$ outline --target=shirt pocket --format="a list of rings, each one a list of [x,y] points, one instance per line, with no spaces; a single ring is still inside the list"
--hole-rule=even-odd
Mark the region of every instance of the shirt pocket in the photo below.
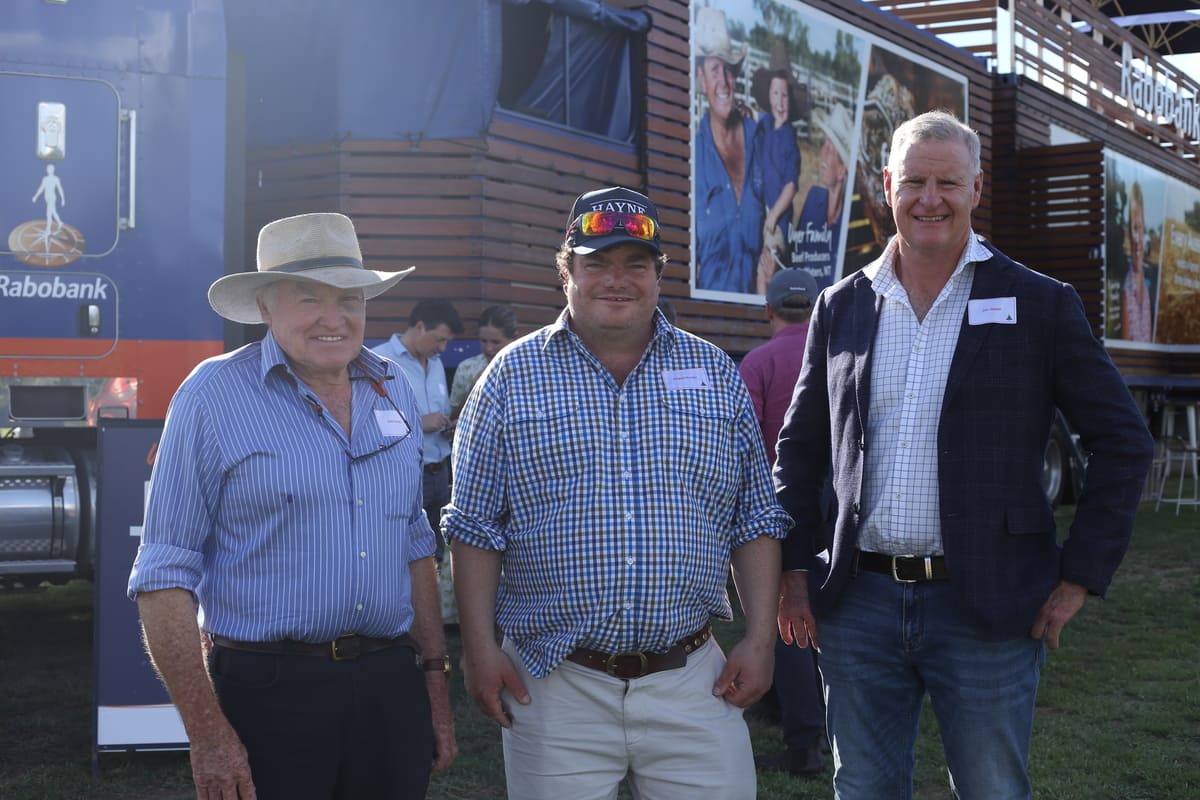
[[[583,429],[574,403],[557,402],[543,405],[524,404],[514,409],[509,418],[506,432],[511,480],[519,486],[527,487],[544,496],[552,487],[568,486],[582,480],[599,454]]]
[[[679,481],[682,489],[696,498],[717,498],[728,495],[740,481],[741,469],[736,459],[735,411],[718,391],[677,391],[665,393],[660,407],[663,418],[659,424],[661,443],[658,450],[668,478]]]

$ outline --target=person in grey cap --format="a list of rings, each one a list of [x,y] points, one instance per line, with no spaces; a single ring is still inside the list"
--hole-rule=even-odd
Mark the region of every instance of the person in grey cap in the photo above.
[[[224,276],[209,288],[210,305],[227,320],[268,325],[264,340],[203,362],[188,376],[171,402],[153,470],[141,543],[129,581],[129,595],[138,601],[148,651],[177,708],[190,740],[192,770],[198,798],[306,799],[424,798],[430,771],[448,766],[456,752],[434,560],[434,536],[422,507],[421,426],[412,391],[392,364],[363,347],[365,300],[390,288],[412,271],[384,272],[365,269],[352,222],[342,214],[320,213],[275,220],[260,230],[257,272]]]
[[[769,462],[775,465],[775,446],[802,364],[810,318],[818,291],[816,281],[806,269],[781,269],[773,275],[766,289],[766,314],[772,333],[770,340],[747,353],[738,368],[748,389],[762,433]],[[780,770],[799,775],[819,774],[826,766],[823,752],[824,710],[814,650],[786,645],[777,635],[775,643],[774,686],[753,710],[771,711],[776,704],[783,723],[784,751],[755,757],[756,764],[763,769]]]
[[[485,714],[502,726],[508,796],[524,800],[613,797],[627,776],[640,798],[720,797],[724,800],[751,800],[757,791],[752,754],[742,710],[770,686],[780,564],[779,541],[791,524],[774,499],[764,452],[749,398],[731,360],[716,347],[669,324],[656,307],[663,264],[657,212],[649,197],[617,186],[583,194],[574,203],[556,263],[568,306],[555,322],[510,345],[493,359],[462,411],[453,449],[454,487],[441,524],[453,547],[467,689]],[[725,655],[711,636],[710,620],[732,618],[726,587],[731,566],[746,618],[746,636]],[[494,638],[497,622],[505,635],[502,646]]]

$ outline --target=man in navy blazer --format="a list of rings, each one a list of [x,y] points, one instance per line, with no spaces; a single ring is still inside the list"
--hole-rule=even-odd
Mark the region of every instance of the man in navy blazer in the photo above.
[[[1015,263],[972,232],[971,217],[982,189],[978,136],[949,113],[929,111],[896,128],[884,186],[898,232],[878,260],[826,290],[814,311],[801,375],[778,444],[775,477],[780,501],[797,522],[785,545],[779,624],[784,640],[820,647],[838,799],[911,797],[914,741],[926,691],[938,719],[953,788],[959,798],[1031,798],[1027,766],[1035,698],[1045,646],[1056,649],[1062,629],[1091,594],[1103,595],[1128,545],[1153,442],[1121,377],[1091,330],[1074,289]],[[1040,485],[1043,454],[1056,407],[1062,410],[1090,454],[1083,488],[1066,542],[1058,545],[1054,516]],[[821,540],[821,487],[831,471],[839,512],[832,541]]]

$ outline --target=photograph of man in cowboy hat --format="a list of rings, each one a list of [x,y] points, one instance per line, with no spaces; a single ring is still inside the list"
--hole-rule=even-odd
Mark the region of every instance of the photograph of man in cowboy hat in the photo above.
[[[209,288],[209,302],[219,315],[235,322],[268,326],[263,340],[199,364],[174,395],[162,434],[147,499],[143,537],[129,580],[129,595],[138,602],[148,651],[186,727],[197,796],[235,798],[424,798],[431,769],[445,768],[457,755],[434,561],[435,539],[422,507],[421,428],[411,389],[393,365],[364,347],[365,301],[391,288],[413,270],[387,272],[365,269],[352,221],[339,213],[316,213],[276,220],[260,230],[257,252],[258,272],[224,276]]]
[[[712,8],[699,8],[692,30],[696,88],[704,97],[705,110],[695,129],[693,160],[695,214],[694,285],[697,290],[738,294],[755,293],[757,286],[757,265],[762,249],[765,197],[756,122],[749,113],[744,113],[736,96],[737,81],[747,49],[732,44],[724,11]]]
[[[791,261],[794,266],[805,269],[814,276],[820,289],[833,284],[835,276],[835,263],[840,241],[849,168],[852,161],[850,144],[853,133],[853,121],[847,108],[841,103],[835,100],[830,102],[828,109],[820,109],[813,114],[813,126],[821,135],[820,163],[818,181],[808,189],[791,241]]]

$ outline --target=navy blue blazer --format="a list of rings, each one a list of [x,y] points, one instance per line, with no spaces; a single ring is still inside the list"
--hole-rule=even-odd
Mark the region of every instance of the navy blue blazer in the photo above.
[[[965,605],[987,629],[1004,636],[1025,632],[1058,580],[1063,577],[1103,596],[1130,541],[1134,517],[1154,448],[1151,436],[1122,378],[1089,326],[1075,289],[1014,262],[989,245],[993,258],[977,264],[970,298],[1016,297],[1017,324],[970,325],[965,313],[947,381],[938,431],[940,519],[949,580]],[[882,302],[861,270],[835,284],[818,298],[810,327],[802,371],[779,440],[775,476],[778,498],[797,523],[784,544],[784,569],[810,569],[809,586],[817,619],[834,605],[849,576],[858,538],[867,435],[872,349]],[[1044,452],[1056,405],[1072,425],[1089,455],[1083,488],[1067,540],[1059,546],[1053,512],[1040,486]],[[838,514],[830,542],[821,532],[821,489],[831,469]]]

